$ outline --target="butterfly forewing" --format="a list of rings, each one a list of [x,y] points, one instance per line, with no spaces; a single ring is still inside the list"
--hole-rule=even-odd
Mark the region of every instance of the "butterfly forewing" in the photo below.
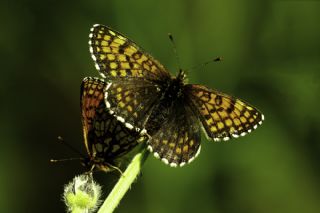
[[[189,103],[198,113],[203,126],[208,137],[216,141],[225,140],[235,137],[244,136],[245,134],[250,132],[263,122],[263,115],[255,108],[241,100],[206,87],[201,85],[186,85],[186,92],[189,98]]]
[[[114,30],[113,30],[106,26],[100,25],[94,25],[91,30],[89,37],[89,43],[91,55],[101,75],[109,79],[134,78],[142,78],[148,80],[153,79],[165,79],[170,78],[169,74],[161,64],[146,53],[132,41]]]
[[[138,132],[128,129],[124,124],[116,119],[113,115],[111,115],[105,105],[104,98],[104,89],[107,84],[102,80],[94,78],[85,78],[82,83],[81,88],[81,104],[83,128],[84,137],[84,141],[89,157],[93,164],[97,164],[97,167],[103,170],[107,170],[108,165],[113,165],[114,159],[122,156],[134,148],[138,143],[142,139]]]

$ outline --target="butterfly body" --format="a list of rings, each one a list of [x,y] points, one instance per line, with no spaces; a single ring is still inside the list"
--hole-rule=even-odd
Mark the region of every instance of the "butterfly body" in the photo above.
[[[162,94],[161,99],[174,100],[176,99],[183,98],[183,94],[184,84],[185,74],[181,71],[180,71],[177,77],[171,78],[165,82],[161,90],[162,92]]]
[[[174,167],[181,166],[192,161],[200,152],[201,129],[203,129],[208,139],[216,141],[225,140],[242,136],[250,132],[262,123],[263,115],[255,108],[249,104],[239,99],[201,85],[191,84],[185,84],[186,75],[181,69],[174,78],[161,64],[132,41],[122,34],[102,25],[94,25],[89,36],[89,43],[91,55],[100,74],[107,80],[108,84],[104,90],[106,107],[112,115],[125,124],[128,128],[149,136],[148,149],[153,152],[155,157],[159,158],[165,163]]]

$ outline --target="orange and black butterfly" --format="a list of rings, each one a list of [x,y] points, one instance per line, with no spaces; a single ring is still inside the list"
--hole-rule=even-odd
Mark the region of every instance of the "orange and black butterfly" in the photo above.
[[[155,157],[159,158],[165,163],[173,167],[182,166],[192,161],[200,151],[200,134],[202,128],[209,139],[216,141],[224,140],[224,141],[246,135],[262,123],[264,116],[256,108],[241,100],[205,86],[185,83],[186,75],[181,69],[176,77],[172,77],[165,67],[132,41],[122,34],[102,25],[94,25],[91,29],[89,37],[89,44],[91,55],[100,74],[108,82],[104,89],[105,106],[110,112],[129,129],[138,131],[142,135],[149,135],[148,148],[153,153]]]
[[[84,164],[91,169],[94,168],[98,170],[109,171],[113,169],[118,169],[115,161],[133,149],[140,141],[144,140],[144,137],[134,130],[126,128],[124,123],[120,122],[112,115],[111,115],[106,107],[104,100],[104,90],[107,84],[102,80],[96,78],[86,77],[81,84],[81,92],[80,101],[83,127],[84,141],[89,158],[85,160]]]

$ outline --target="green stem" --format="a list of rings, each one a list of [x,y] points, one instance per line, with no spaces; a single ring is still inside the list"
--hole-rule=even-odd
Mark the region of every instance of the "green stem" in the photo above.
[[[119,204],[121,200],[130,187],[133,182],[139,174],[141,169],[144,162],[148,156],[149,152],[143,146],[143,149],[139,152],[134,157],[123,174],[119,179],[117,183],[112,190],[100,208],[98,212],[99,213],[112,213],[114,210]]]

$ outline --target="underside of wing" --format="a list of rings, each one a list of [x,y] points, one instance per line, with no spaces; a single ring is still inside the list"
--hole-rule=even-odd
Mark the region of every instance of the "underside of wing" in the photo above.
[[[94,128],[94,121],[97,115],[97,111],[99,108],[104,99],[103,89],[105,85],[105,82],[101,80],[94,78],[85,78],[82,82],[81,86],[80,97],[80,104],[82,119],[83,128],[84,142],[86,147],[87,153],[91,156],[93,152],[92,140],[89,140],[88,135],[88,133],[92,131]]]

